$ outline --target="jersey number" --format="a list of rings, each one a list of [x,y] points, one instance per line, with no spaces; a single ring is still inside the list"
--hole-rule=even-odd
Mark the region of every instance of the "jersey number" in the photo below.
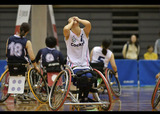
[[[100,62],[104,62],[105,57],[99,56],[98,59]]]
[[[9,50],[10,48],[10,55],[13,56],[17,56],[17,57],[22,55],[22,45],[19,43],[11,42],[8,47]]]

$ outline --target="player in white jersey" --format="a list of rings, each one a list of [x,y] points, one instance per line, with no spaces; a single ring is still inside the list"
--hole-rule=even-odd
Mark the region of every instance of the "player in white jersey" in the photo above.
[[[104,63],[104,69],[108,67],[109,62],[110,62],[113,69],[116,74],[117,79],[118,77],[117,67],[115,62],[114,55],[111,50],[108,49],[111,43],[111,40],[103,40],[101,46],[96,46],[91,50],[90,57],[91,63],[95,63],[102,62]]]
[[[76,67],[73,69],[74,73],[75,73],[79,71],[86,70],[84,69],[89,69],[89,51],[88,46],[89,34],[91,30],[91,23],[87,20],[81,19],[76,16],[75,16],[68,18],[68,24],[63,28],[63,32],[65,39],[65,41],[67,49],[67,66],[68,64],[71,68]],[[86,77],[91,78],[92,76],[92,74],[90,73],[87,73],[82,75],[82,77]],[[85,100],[86,102],[88,95],[88,91],[87,91],[83,93],[83,97]],[[80,28],[79,23],[83,24],[84,26],[84,28]],[[82,95],[82,94],[79,94],[80,99],[81,101]],[[87,87],[84,88],[87,89]]]
[[[89,33],[91,29],[91,25],[89,21],[80,19],[79,18],[74,16],[74,17],[69,18],[68,21],[69,22],[64,28],[63,32],[65,37],[65,41],[67,49],[67,65],[71,66],[72,67],[76,66],[79,67],[89,67],[89,51],[88,47]],[[82,28],[84,29],[80,28],[79,23],[81,23],[86,27]]]

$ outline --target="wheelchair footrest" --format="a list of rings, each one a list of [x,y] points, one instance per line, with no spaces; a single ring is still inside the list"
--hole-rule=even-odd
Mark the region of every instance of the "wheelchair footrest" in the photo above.
[[[93,93],[97,93],[99,91],[97,89],[93,89],[93,88],[89,91]]]
[[[107,104],[107,105],[111,103],[107,102],[74,102],[76,103],[71,102],[67,102],[63,104],[66,105],[100,105]]]
[[[69,91],[73,94],[78,94],[79,92],[79,90],[71,90]]]
[[[79,92],[79,90],[71,90],[69,91],[73,94],[78,94]],[[93,87],[90,91],[90,92],[95,93],[99,92],[98,91],[97,89],[93,89]]]

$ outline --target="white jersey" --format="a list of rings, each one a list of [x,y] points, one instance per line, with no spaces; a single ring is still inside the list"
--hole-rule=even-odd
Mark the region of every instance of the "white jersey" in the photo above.
[[[105,56],[102,52],[102,47],[98,46],[97,46],[93,48],[93,52],[92,59],[91,63],[95,63],[103,61],[104,63],[104,67],[108,67],[108,64],[110,60],[112,53],[109,49],[107,49],[107,53]]]
[[[65,40],[66,45],[67,49],[67,65],[69,65],[71,67],[77,66],[80,67],[89,67],[89,53],[88,44],[89,36],[88,39],[83,29],[81,29],[81,32],[79,37],[70,30],[70,35],[68,40]]]

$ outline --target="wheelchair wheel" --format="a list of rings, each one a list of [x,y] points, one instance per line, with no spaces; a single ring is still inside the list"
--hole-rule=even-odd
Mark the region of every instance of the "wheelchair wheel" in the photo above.
[[[28,83],[31,90],[35,98],[41,103],[46,103],[48,100],[49,93],[48,86],[45,79],[44,78],[44,77],[33,68],[31,68],[28,72]]]
[[[4,102],[10,95],[8,92],[9,78],[9,71],[7,68],[1,76],[0,79],[0,86],[1,84],[0,93],[0,103]]]
[[[63,70],[60,72],[55,80],[55,81],[52,86],[49,97],[49,106],[50,106],[52,110],[56,111],[61,108],[61,107],[64,103],[66,99],[69,92],[70,87],[71,83],[71,71],[68,69],[64,69],[66,70]]]
[[[153,92],[151,100],[151,104],[153,109],[155,109],[158,104],[159,104],[160,98],[160,78],[158,78],[158,82],[157,80],[156,85]]]
[[[121,93],[121,86],[118,78],[116,78],[112,70],[107,68],[105,71],[105,76],[110,86],[112,93],[115,97],[120,97]]]
[[[97,83],[98,97],[96,99],[101,102],[103,102],[105,103],[101,105],[101,108],[104,110],[110,110],[112,102],[112,99],[110,87],[108,82],[105,77],[101,72],[96,69],[92,69],[98,74],[99,79],[98,77]],[[96,97],[95,95],[94,97]]]

